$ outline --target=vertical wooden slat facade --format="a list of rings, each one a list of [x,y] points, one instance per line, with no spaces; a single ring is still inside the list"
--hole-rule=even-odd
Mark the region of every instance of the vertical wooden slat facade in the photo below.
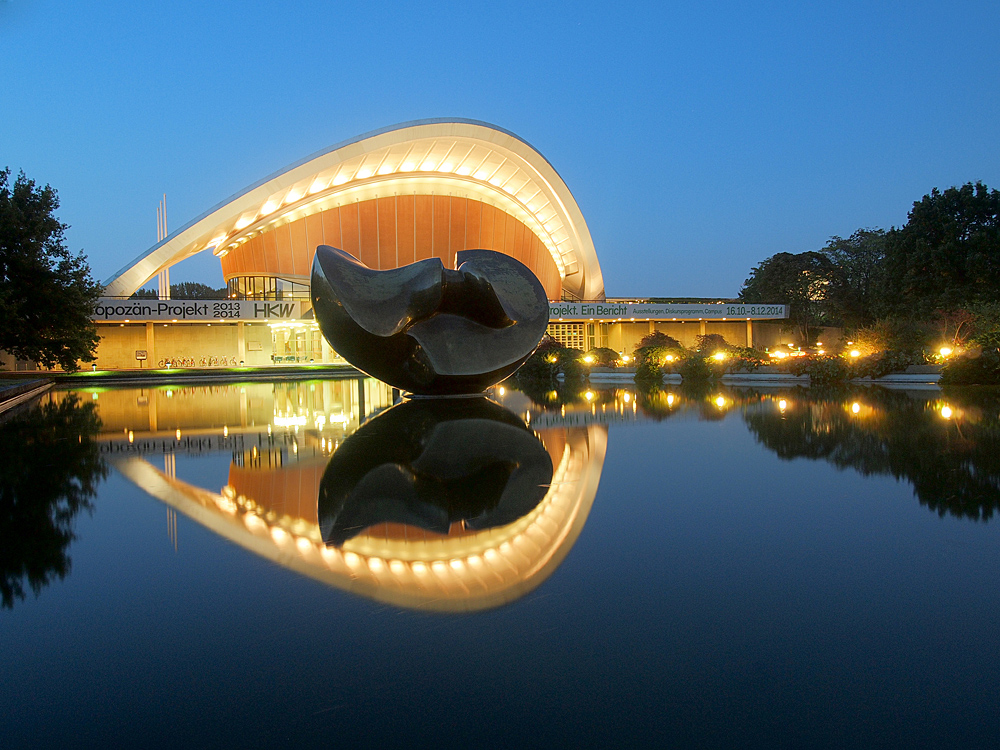
[[[299,278],[308,277],[316,246],[326,244],[341,248],[372,268],[389,269],[432,257],[440,258],[447,267],[454,267],[456,252],[465,249],[481,248],[502,252],[523,262],[538,276],[550,299],[560,299],[562,289],[558,270],[543,242],[522,222],[494,206],[472,199],[443,195],[396,195],[341,205],[269,230],[234,249],[221,259],[224,278],[264,274]]]

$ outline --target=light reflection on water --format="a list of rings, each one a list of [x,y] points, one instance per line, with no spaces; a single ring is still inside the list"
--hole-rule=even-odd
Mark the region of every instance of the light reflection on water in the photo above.
[[[335,652],[320,634],[330,627],[366,657],[338,676],[354,718],[335,713],[347,736],[364,737],[386,712],[398,723],[419,720],[408,691],[424,694],[420,710],[437,718],[435,732],[419,729],[411,744],[459,742],[460,729],[440,730],[452,709],[469,716],[488,694],[501,702],[481,722],[504,744],[524,742],[524,732],[551,742],[678,741],[770,746],[795,739],[810,745],[860,746],[875,733],[901,743],[958,737],[983,745],[996,731],[959,710],[924,700],[933,687],[990,715],[997,702],[982,689],[1000,679],[1000,654],[983,639],[1000,613],[1000,600],[987,582],[1000,560],[994,517],[1000,498],[1000,396],[986,391],[943,393],[854,389],[833,393],[793,389],[547,389],[527,395],[504,386],[489,395],[535,436],[551,461],[553,478],[541,499],[514,521],[478,529],[471,520],[490,514],[497,494],[482,507],[455,499],[461,480],[429,492],[419,488],[422,514],[441,511],[441,520],[423,524],[371,516],[347,539],[326,545],[316,502],[332,459],[352,438],[363,447],[366,427],[390,423],[394,394],[375,381],[343,381],[54,392],[36,412],[0,424],[6,504],[47,497],[43,511],[2,527],[7,642],[32,644],[3,656],[13,675],[52,675],[44,661],[47,606],[62,606],[71,618],[82,604],[130,594],[114,579],[88,585],[90,566],[133,545],[139,581],[123,611],[142,621],[167,598],[175,625],[216,644],[199,659],[222,662],[222,672],[247,681],[243,659],[268,672],[305,674],[315,659],[316,675],[281,684],[311,711],[321,711]],[[93,726],[110,728],[113,714],[50,679],[27,698],[10,697],[21,716],[41,716],[63,701],[97,713]],[[101,528],[123,529],[122,504],[143,512],[168,510],[167,535],[96,542]],[[220,617],[228,602],[198,595],[200,578],[207,590],[248,588],[245,617],[232,624],[233,645],[196,623]],[[129,632],[119,636],[129,657],[109,657],[110,676],[153,704],[128,667],[152,645]],[[174,717],[179,731],[206,719],[231,741],[259,742],[263,719],[251,718],[237,731],[206,706],[189,717]],[[399,466],[426,479],[421,459],[429,431],[404,426],[397,439],[420,443]],[[118,631],[110,620],[66,652],[72,660]],[[261,639],[286,627],[304,642],[306,657]],[[196,665],[177,675],[158,662],[163,691],[185,685]],[[186,559],[201,565],[187,572],[189,589],[170,586],[172,568]],[[392,621],[392,613],[467,613],[458,618]],[[382,674],[379,705],[366,705],[367,675]],[[203,679],[212,695],[235,688],[222,675]],[[307,730],[276,718],[283,737],[312,737]],[[71,737],[74,727],[48,717],[52,737]],[[535,701],[494,693],[494,678]],[[253,656],[242,649],[244,629],[258,634]],[[568,723],[563,700],[589,709]],[[232,558],[219,537],[256,556]],[[251,713],[268,714],[260,697],[246,697]],[[79,575],[69,564],[78,544],[85,562]],[[131,703],[139,727],[153,709]],[[277,563],[267,575],[253,559]],[[227,559],[229,580],[214,569]],[[283,660],[265,661],[273,648]]]

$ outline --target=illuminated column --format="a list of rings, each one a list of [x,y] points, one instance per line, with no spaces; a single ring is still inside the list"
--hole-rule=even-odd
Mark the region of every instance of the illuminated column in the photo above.
[[[753,347],[753,330],[752,321],[749,319],[747,319],[746,324],[746,345],[749,349]]]
[[[237,323],[237,359],[240,364],[244,364],[246,361],[246,351],[245,328],[245,323],[241,321]]]
[[[322,356],[322,363],[328,363],[333,361],[334,353],[325,336],[321,334],[320,338],[321,342]]]
[[[155,344],[154,323],[151,321],[147,321],[145,325],[146,327],[146,338],[147,360],[151,368],[156,367],[157,358],[156,360]]]
[[[706,335],[707,329],[707,325],[705,319],[699,319],[699,323],[700,335]]]

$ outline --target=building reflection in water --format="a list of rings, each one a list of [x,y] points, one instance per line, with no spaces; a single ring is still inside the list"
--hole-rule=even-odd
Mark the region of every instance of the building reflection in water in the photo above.
[[[426,407],[403,404],[392,408],[392,390],[375,380],[336,381],[95,392],[104,424],[102,451],[118,470],[140,488],[213,531],[255,553],[332,586],[403,607],[452,612],[481,610],[513,601],[541,584],[564,559],[584,526],[597,490],[606,449],[607,429],[604,425],[525,427],[528,400],[512,395],[515,412],[485,400],[460,420],[428,414]],[[355,458],[370,454],[365,435],[378,437],[402,476],[409,473],[410,498],[387,511],[355,514],[351,532],[323,539],[317,502],[328,466],[346,443],[340,467],[355,465]],[[158,455],[232,451],[228,479],[220,490],[195,486],[175,477]],[[415,440],[435,444],[431,450],[400,448]],[[373,487],[371,476],[354,495],[354,503]],[[325,483],[328,488],[337,485],[332,474]]]

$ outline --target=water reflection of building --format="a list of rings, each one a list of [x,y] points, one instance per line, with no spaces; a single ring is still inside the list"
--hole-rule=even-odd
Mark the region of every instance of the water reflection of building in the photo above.
[[[553,459],[554,478],[542,501],[524,517],[504,526],[475,532],[455,523],[446,535],[398,524],[380,524],[347,541],[340,549],[323,544],[316,518],[318,488],[326,459],[311,459],[286,466],[230,467],[229,483],[218,492],[196,487],[168,475],[140,456],[125,456],[115,459],[115,466],[137,486],[224,537],[268,559],[333,586],[401,606],[440,611],[471,611],[497,606],[516,599],[542,583],[564,559],[584,525],[597,490],[606,447],[606,429],[594,426],[584,429],[548,430],[538,434]]]
[[[170,507],[253,552],[330,585],[401,606],[444,611],[470,611],[497,606],[520,597],[543,582],[564,559],[584,525],[598,487],[607,442],[607,428],[601,425],[535,430],[553,463],[553,479],[542,500],[527,514],[507,525],[477,531],[456,522],[443,534],[400,523],[379,523],[334,549],[323,544],[318,524],[316,499],[328,459],[358,426],[392,403],[391,389],[371,379],[200,387],[189,389],[95,391],[104,426],[100,438],[102,450],[128,479]],[[222,488],[200,488],[176,478],[175,454],[221,451],[232,455]]]

